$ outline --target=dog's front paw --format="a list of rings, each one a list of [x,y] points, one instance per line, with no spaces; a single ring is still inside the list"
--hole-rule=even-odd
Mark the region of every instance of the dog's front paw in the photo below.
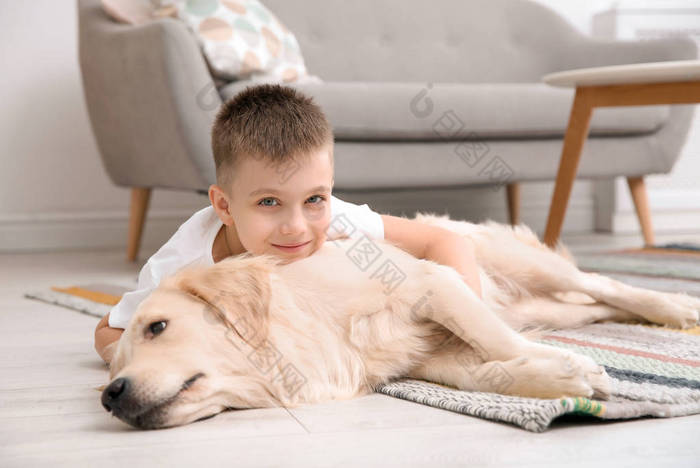
[[[599,365],[590,357],[564,349],[546,345],[537,344],[530,348],[528,356],[536,356],[536,361],[542,362],[538,377],[542,381],[536,397],[544,398],[579,397],[607,399],[611,393],[611,380],[603,367]]]
[[[660,324],[683,329],[694,327],[698,325],[700,306],[700,298],[694,297],[684,293],[666,293],[664,296],[666,306],[658,321]]]
[[[580,396],[591,398],[607,399],[610,395],[611,391],[611,384],[610,379],[604,368],[593,361],[590,357],[567,351],[557,359],[561,371],[555,377],[561,381],[560,388],[563,394],[560,396]]]

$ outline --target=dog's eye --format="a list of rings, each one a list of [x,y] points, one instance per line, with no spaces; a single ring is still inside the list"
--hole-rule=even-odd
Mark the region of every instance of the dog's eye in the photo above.
[[[154,336],[159,334],[165,329],[166,325],[166,321],[157,321],[159,322],[154,322],[149,325],[149,330]]]

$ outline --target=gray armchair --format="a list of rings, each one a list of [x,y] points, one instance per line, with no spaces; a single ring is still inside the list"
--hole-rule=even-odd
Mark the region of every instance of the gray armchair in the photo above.
[[[693,41],[680,38],[637,42],[597,40],[581,34],[556,14],[537,3],[521,0],[370,1],[317,0],[300,5],[284,0],[268,0],[264,3],[297,35],[309,72],[321,77],[326,83],[293,85],[313,96],[326,112],[335,132],[335,191],[342,193],[372,190],[478,185],[507,186],[511,222],[517,223],[518,182],[555,179],[574,91],[540,84],[541,76],[555,71],[605,65],[687,59],[698,56]],[[215,83],[192,35],[180,21],[164,18],[139,27],[115,23],[102,12],[98,0],[78,0],[80,63],[90,120],[106,170],[114,184],[133,188],[128,257],[135,260],[151,189],[168,188],[205,192],[216,179],[209,137],[210,126],[221,103],[252,83],[245,81]],[[578,178],[630,177],[671,171],[690,127],[694,105],[599,109],[594,115],[578,173]]]

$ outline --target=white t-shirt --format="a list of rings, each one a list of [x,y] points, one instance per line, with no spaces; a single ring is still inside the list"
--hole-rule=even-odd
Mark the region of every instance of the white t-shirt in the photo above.
[[[160,283],[161,279],[174,273],[184,266],[197,264],[206,265],[214,265],[212,254],[213,243],[223,224],[211,205],[194,213],[176,232],[147,262],[139,273],[137,289],[124,294],[120,301],[110,311],[108,325],[115,328],[125,328],[137,307]],[[330,241],[343,237],[356,237],[365,234],[372,239],[384,239],[384,226],[380,215],[369,208],[367,204],[355,205],[331,196],[330,204],[331,220],[326,237]]]

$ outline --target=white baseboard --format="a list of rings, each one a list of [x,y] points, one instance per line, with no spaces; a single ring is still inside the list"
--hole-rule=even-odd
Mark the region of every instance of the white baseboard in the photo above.
[[[54,213],[8,214],[0,215],[0,253],[17,252],[35,252],[80,249],[115,248],[126,248],[128,229],[128,211],[98,212],[91,211],[76,213]],[[162,245],[195,210],[181,210],[149,210],[142,238],[141,249],[154,249]]]
[[[0,253],[35,252],[82,249],[126,249],[128,226],[128,210],[120,211],[92,211],[77,213],[54,213],[12,214],[0,215]],[[416,209],[420,211],[449,212],[454,219],[464,219],[477,222],[489,219],[508,224],[508,218],[504,188],[498,190],[469,188],[456,193],[452,189],[426,192],[408,192],[399,197],[391,193],[348,196],[336,195],[343,200],[358,203],[370,202],[370,207],[380,213],[389,213],[399,215],[404,212],[410,216]],[[178,227],[200,208],[174,210],[160,209],[149,210],[142,239],[141,251],[155,251],[174,234]],[[521,221],[531,227],[539,236],[543,237],[553,184],[546,183],[522,184],[521,197]],[[592,232],[594,228],[594,204],[587,181],[576,183],[569,206],[562,233]]]
[[[700,212],[664,212],[652,211],[652,224],[654,233],[659,234],[684,234],[697,233],[700,229]],[[641,232],[636,213],[616,213],[613,220],[613,228],[611,232],[623,234],[636,233]]]
[[[673,234],[694,233],[700,231],[700,188],[661,188],[647,187],[651,215],[654,232],[660,234]],[[615,182],[599,182],[597,186],[600,206],[596,214],[596,228],[600,231],[624,234],[639,233],[641,230],[634,206],[625,181],[621,178]]]

